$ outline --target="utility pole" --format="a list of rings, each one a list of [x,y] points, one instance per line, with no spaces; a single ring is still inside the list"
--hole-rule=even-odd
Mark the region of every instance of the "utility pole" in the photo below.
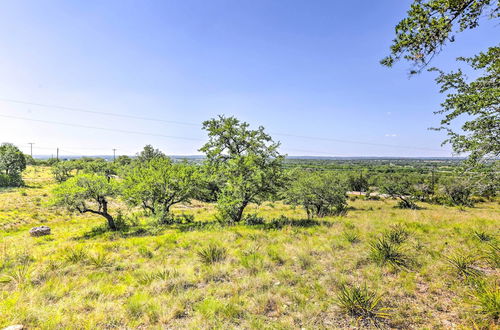
[[[117,160],[116,159],[116,150],[118,149],[112,149],[113,151],[113,161]]]
[[[59,160],[59,148],[57,148],[56,159]]]
[[[27,143],[30,144],[30,154],[32,158],[33,156],[33,144],[35,143]]]

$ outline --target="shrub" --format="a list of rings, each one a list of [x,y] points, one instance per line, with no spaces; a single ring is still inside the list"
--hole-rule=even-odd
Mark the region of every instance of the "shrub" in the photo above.
[[[258,216],[257,214],[251,214],[244,217],[245,224],[248,225],[261,225],[265,223],[263,218]]]
[[[415,203],[416,197],[416,186],[415,179],[406,175],[392,175],[385,180],[381,187],[382,192],[387,194],[393,198],[398,199],[398,207],[404,209],[418,209],[418,207]]]
[[[449,204],[457,206],[468,206],[470,207],[474,205],[472,198],[472,187],[469,183],[462,180],[450,180],[444,184],[443,189],[444,194],[447,199],[448,203]]]
[[[389,318],[388,310],[389,309],[381,306],[381,296],[367,289],[366,285],[362,286],[350,286],[345,284],[341,284],[336,299],[338,306],[345,312],[350,315],[361,319],[368,320],[386,319]]]
[[[21,176],[22,171],[26,168],[26,160],[24,155],[17,147],[12,144],[8,143],[0,144],[0,187],[17,186],[22,186],[23,182]]]
[[[302,205],[306,211],[309,219],[315,216],[322,217],[332,215],[345,215],[347,212],[347,186],[345,180],[334,173],[328,172],[313,172],[311,173],[302,171],[295,174],[296,178],[287,192],[286,195],[287,202],[293,205]]]
[[[214,244],[210,244],[210,245],[204,248],[200,249],[197,253],[198,256],[201,261],[205,264],[211,264],[223,261],[226,258],[227,254],[227,249],[221,246]]]

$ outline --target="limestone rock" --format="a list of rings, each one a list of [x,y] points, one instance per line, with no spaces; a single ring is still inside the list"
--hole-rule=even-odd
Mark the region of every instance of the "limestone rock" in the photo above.
[[[38,227],[33,227],[29,232],[31,236],[36,237],[40,236],[49,235],[51,234],[51,230],[50,227],[46,226],[40,226]]]

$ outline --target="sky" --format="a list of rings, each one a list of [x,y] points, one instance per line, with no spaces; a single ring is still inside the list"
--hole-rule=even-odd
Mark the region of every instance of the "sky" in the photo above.
[[[387,55],[397,22],[404,17],[411,0],[358,1],[304,0],[179,0],[137,1],[123,0],[39,1],[0,1],[0,142],[12,142],[29,154],[32,141],[34,155],[51,155],[58,147],[63,155],[91,155],[112,153],[133,155],[148,143],[172,155],[194,155],[207,139],[200,123],[218,115],[234,116],[256,128],[261,125],[281,144],[281,152],[290,155],[325,156],[375,156],[430,157],[451,156],[450,146],[440,146],[446,135],[428,129],[439,125],[440,117],[434,114],[443,98],[434,82],[435,74],[426,72],[415,77],[408,78],[409,63],[400,63],[391,69],[381,66],[378,61]],[[486,22],[477,29],[459,34],[455,43],[451,44],[434,60],[433,65],[446,69],[455,68],[455,57],[473,55],[498,41],[498,28],[491,22]]]

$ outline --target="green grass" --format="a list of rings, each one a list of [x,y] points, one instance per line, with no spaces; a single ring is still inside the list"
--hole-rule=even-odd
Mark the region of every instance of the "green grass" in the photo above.
[[[0,191],[0,328],[14,324],[21,324],[34,329],[75,328],[280,328],[346,328],[360,326],[404,328],[496,328],[498,304],[498,234],[500,211],[498,202],[481,203],[464,211],[451,207],[422,203],[420,211],[395,209],[396,200],[367,200],[358,198],[349,202],[351,209],[345,217],[329,217],[307,221],[303,209],[275,202],[249,206],[248,213],[265,220],[225,227],[216,222],[214,205],[194,201],[189,205],[179,205],[173,209],[174,214],[192,216],[195,222],[163,226],[114,200],[109,207],[115,215],[120,208],[128,225],[116,233],[103,229],[104,219],[91,215],[75,215],[49,205],[50,191],[54,184],[46,168],[29,168],[25,175],[28,187]],[[458,251],[468,251],[475,260],[467,266],[481,271],[481,276],[470,276],[467,281],[445,257],[452,258]],[[34,238],[28,235],[29,228],[42,224],[52,227],[52,236]],[[477,227],[494,239],[484,241],[470,232]],[[343,286],[342,283],[367,283],[362,286]],[[483,288],[475,284],[479,280],[485,283]],[[403,267],[408,257],[411,267]]]

